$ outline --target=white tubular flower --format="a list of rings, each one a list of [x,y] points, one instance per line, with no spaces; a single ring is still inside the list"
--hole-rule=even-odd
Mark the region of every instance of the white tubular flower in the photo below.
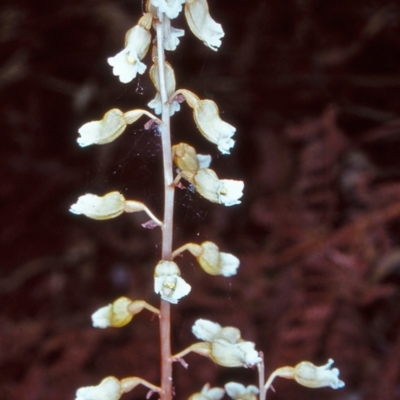
[[[111,376],[102,380],[100,384],[96,386],[83,387],[77,390],[76,395],[76,400],[119,400],[123,393],[120,381],[116,378]]]
[[[151,13],[147,13],[139,20],[138,24],[126,33],[125,42],[125,48],[115,56],[108,58],[109,65],[113,67],[113,73],[115,76],[119,76],[119,80],[123,83],[129,83],[136,77],[137,73],[143,74],[146,69],[146,65],[141,61],[147,53],[151,42],[151,37],[150,30],[153,17]]]
[[[220,252],[218,246],[212,242],[206,241],[200,245],[203,251],[203,252],[197,259],[198,263],[204,271],[211,275],[221,275],[225,277],[229,277],[235,275],[239,266],[240,262],[238,258],[231,254],[227,253]]]
[[[304,361],[298,364],[294,368],[294,378],[297,382],[303,386],[311,388],[330,387],[336,389],[344,387],[345,383],[339,379],[339,370],[335,368],[330,369],[333,363],[334,363],[333,359],[329,359],[326,365],[318,367],[310,362]]]
[[[81,137],[77,139],[79,146],[84,147],[94,144],[106,144],[113,141],[123,133],[127,125],[127,123],[124,117],[124,113],[118,109],[112,109],[106,113],[101,121],[94,121],[84,124],[78,131]]]
[[[185,14],[187,22],[194,35],[202,41],[207,46],[216,52],[221,44],[221,38],[225,35],[221,25],[215,22],[210,16],[207,0],[186,0],[185,7]]]
[[[160,294],[162,299],[174,304],[176,304],[179,299],[187,295],[191,291],[191,286],[184,281],[181,277],[181,273],[176,263],[169,261],[161,260],[156,267],[154,275],[154,289],[157,294]]]
[[[262,361],[254,347],[255,346],[253,342],[244,341],[241,337],[240,331],[236,328],[232,327],[227,327],[221,328],[220,325],[207,320],[200,319],[196,321],[192,329],[192,331],[196,337],[211,344],[210,352],[209,355],[216,364],[227,367],[247,367],[252,366]]]
[[[219,110],[217,105],[214,101],[206,99],[207,100],[201,100],[193,93],[185,89],[181,89],[176,91],[175,95],[181,94],[184,97],[188,104],[193,110],[193,114],[195,122],[201,134],[210,142],[216,144],[222,154],[230,154],[229,150],[233,147],[235,142],[232,138],[236,130],[236,128],[222,120],[219,115]]]
[[[225,393],[224,389],[218,387],[212,388],[209,387],[211,386],[207,383],[202,389],[200,393],[194,393],[194,394],[190,396],[188,400],[221,400]]]
[[[182,6],[185,2],[185,0],[150,0],[150,4],[157,8],[161,12],[165,13],[168,18],[173,19],[177,17],[182,10]]]
[[[162,113],[162,107],[160,91],[159,76],[159,67],[156,61],[152,66],[150,70],[150,77],[157,91],[156,97],[148,103],[148,106],[153,109],[156,114],[159,115]],[[167,96],[170,97],[172,96],[174,92],[176,87],[176,83],[174,71],[171,65],[166,61],[164,70]],[[173,100],[170,103],[170,117],[176,112],[180,110],[180,106],[179,101]]]
[[[169,18],[165,18],[164,21],[163,27],[164,31],[164,46],[165,50],[172,51],[176,50],[177,47],[180,42],[179,38],[183,36],[184,36],[185,31],[181,29],[177,29],[171,26],[171,21]]]
[[[231,180],[219,180],[217,175],[212,169],[204,168],[195,173],[189,181],[194,184],[195,190],[209,201],[227,206],[237,205],[241,203],[240,198],[242,197],[244,185],[243,181]]]
[[[124,212],[125,202],[124,196],[118,192],[114,191],[107,194],[101,197],[93,194],[87,194],[79,197],[77,202],[70,207],[70,212],[78,215],[82,214],[92,219],[101,220],[111,219],[120,215]]]
[[[257,400],[257,396],[259,392],[259,390],[256,386],[252,385],[250,385],[246,387],[243,385],[239,383],[234,382],[230,382],[226,384],[225,383],[225,388],[226,392],[228,395],[230,397],[234,400]]]

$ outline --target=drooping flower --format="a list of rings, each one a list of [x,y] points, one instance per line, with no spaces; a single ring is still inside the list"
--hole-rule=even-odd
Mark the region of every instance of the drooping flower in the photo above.
[[[331,358],[325,365],[318,367],[307,361],[302,361],[294,367],[290,367],[288,366],[279,368],[272,373],[265,385],[266,390],[272,385],[272,381],[277,377],[280,377],[288,379],[293,379],[298,383],[303,386],[310,388],[330,387],[336,389],[344,387],[345,383],[339,379],[339,370],[335,368],[330,369],[334,362]]]
[[[119,400],[123,393],[123,390],[120,381],[116,378],[111,376],[102,380],[100,384],[96,386],[83,387],[78,389],[76,393],[76,400]]]
[[[206,99],[207,100],[201,100],[193,93],[185,89],[180,89],[175,92],[175,96],[179,94],[183,96],[188,104],[193,110],[193,114],[196,125],[203,136],[212,143],[216,144],[222,154],[230,154],[229,150],[233,147],[235,142],[232,137],[237,129],[220,118],[218,106],[214,101]]]
[[[221,25],[215,22],[210,16],[208,4],[206,0],[186,0],[185,5],[185,14],[187,22],[194,35],[202,41],[207,46],[216,52],[221,44],[221,38],[225,35]]]
[[[239,383],[234,382],[230,382],[226,384],[225,383],[225,388],[226,392],[228,395],[230,397],[234,400],[257,400],[257,396],[259,392],[259,390],[256,386],[252,385],[250,385],[246,387],[243,385]]]
[[[223,388],[216,387],[211,389],[208,383],[202,388],[201,392],[192,394],[189,398],[188,400],[220,400],[224,396],[225,392]]]
[[[120,297],[111,304],[101,308],[92,314],[92,318],[93,326],[99,328],[115,327],[116,328],[122,327],[128,324],[133,318],[137,314],[145,308],[154,313],[159,315],[159,310],[142,300],[131,300],[125,297]]]
[[[165,13],[168,18],[173,19],[177,17],[182,10],[182,6],[185,2],[185,0],[150,0],[150,4],[157,8],[161,12]]]
[[[142,115],[146,115],[153,119],[158,120],[156,117],[147,111],[138,109],[129,111],[125,113],[118,109],[112,109],[104,114],[102,120],[98,121],[92,121],[83,125],[78,131],[81,137],[76,140],[81,147],[84,147],[95,144],[100,145],[110,143],[120,136],[125,130],[127,125],[133,123],[139,119]]]
[[[113,67],[113,73],[115,76],[119,76],[119,80],[123,83],[129,83],[136,77],[137,73],[142,74],[146,71],[146,65],[140,61],[145,57],[149,48],[151,41],[150,29],[152,24],[153,15],[151,13],[147,13],[139,20],[138,24],[128,31],[125,38],[125,48],[115,56],[108,58],[109,65]]]
[[[179,299],[187,295],[191,291],[191,286],[184,281],[181,277],[181,273],[179,267],[173,261],[169,261],[161,260],[157,265],[155,270],[154,277],[154,289],[157,294],[160,294],[162,299],[174,304],[176,304]]]
[[[197,260],[203,270],[211,275],[221,275],[227,277],[237,274],[236,273],[240,263],[239,259],[232,254],[220,252],[218,247],[214,242],[206,241],[200,245],[193,243],[186,243],[171,254],[174,259],[179,254],[186,250],[188,250]]]
[[[195,189],[198,193],[209,201],[227,206],[237,205],[241,203],[240,198],[242,197],[244,185],[243,181],[231,180],[220,180],[214,171],[204,167],[191,176],[193,177],[188,176],[190,182],[194,185]],[[186,180],[187,176],[188,175],[182,174]]]
[[[241,337],[240,331],[236,328],[232,327],[226,327],[222,328],[219,324],[206,320],[200,319],[195,322],[192,328],[192,332],[197,338],[209,343],[209,357],[218,365],[229,367],[246,367],[253,366],[261,362],[261,358],[254,347],[254,342],[244,341]]]
[[[157,91],[155,98],[148,103],[148,106],[153,109],[156,114],[159,115],[162,113],[162,105],[160,92],[159,73],[159,64],[155,61],[150,70],[150,77]],[[166,61],[164,70],[165,78],[166,90],[168,98],[171,97],[175,90],[176,86],[175,76],[174,71],[171,65]],[[169,104],[169,112],[171,117],[175,112],[180,111],[180,105],[177,100],[173,99]]]
[[[101,197],[93,194],[86,194],[79,197],[77,202],[70,207],[70,212],[78,215],[82,214],[90,218],[98,220],[102,220],[114,218],[120,215],[124,212],[125,202],[125,197],[120,193],[115,191],[107,194]]]

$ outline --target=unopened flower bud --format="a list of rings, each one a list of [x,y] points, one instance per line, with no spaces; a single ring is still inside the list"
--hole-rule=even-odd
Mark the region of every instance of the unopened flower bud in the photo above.
[[[82,214],[92,219],[101,220],[111,219],[120,215],[124,212],[125,202],[125,197],[120,193],[116,191],[107,194],[101,197],[93,194],[86,194],[79,197],[77,202],[71,206],[69,212],[80,215]]]
[[[161,260],[156,267],[154,275],[154,288],[156,293],[161,295],[162,299],[170,302],[171,303],[176,304],[179,299],[187,295],[191,291],[191,286],[184,281],[181,277],[181,273],[179,267],[173,261],[169,261]]]
[[[225,35],[221,25],[215,22],[210,16],[207,0],[186,0],[185,7],[185,14],[187,22],[194,35],[202,41],[207,46],[216,52],[221,44],[221,38]]]
[[[220,400],[224,396],[225,392],[223,388],[216,387],[211,389],[208,383],[202,388],[201,392],[192,394],[189,398],[188,400]]]
[[[231,180],[219,180],[217,174],[212,170],[207,168],[203,168],[193,175],[191,182],[194,184],[195,190],[209,201],[227,206],[230,206],[242,203],[238,200],[242,197],[244,185],[243,181]]]
[[[108,58],[108,62],[113,68],[113,73],[115,76],[119,76],[119,80],[123,83],[129,83],[136,77],[137,73],[143,74],[146,69],[146,65],[141,61],[147,53],[151,42],[151,37],[150,30],[153,17],[151,13],[146,13],[139,21],[138,25],[135,26],[126,33],[125,42],[125,48],[119,53],[116,56]]]
[[[111,376],[102,380],[100,384],[96,386],[83,387],[77,390],[76,395],[76,400],[119,400],[123,393],[120,381],[116,378]]]

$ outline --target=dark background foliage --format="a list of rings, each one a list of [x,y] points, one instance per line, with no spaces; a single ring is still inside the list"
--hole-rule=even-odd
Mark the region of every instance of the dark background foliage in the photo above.
[[[307,359],[318,365],[333,357],[347,386],[343,390],[305,389],[290,381],[277,380],[267,399],[334,399],[391,400],[400,398],[400,225],[400,72],[400,6],[397,1],[361,0],[210,1],[211,13],[227,32],[220,50],[215,54],[192,36],[181,16],[174,25],[187,31],[176,52],[168,57],[175,68],[178,85],[218,102],[224,119],[237,127],[236,145],[230,157],[222,156],[198,134],[186,105],[173,121],[174,143],[185,139],[203,153],[213,154],[213,166],[219,176],[246,180],[246,189],[242,205],[228,208],[208,203],[189,190],[177,191],[175,246],[191,241],[215,240],[223,250],[237,254],[242,261],[238,275],[229,279],[205,276],[187,254],[179,262],[185,278],[194,290],[174,308],[173,324],[175,352],[194,342],[190,327],[199,316],[240,328],[244,337],[264,352],[267,371]],[[143,230],[139,224],[145,220],[142,215],[127,215],[103,223],[68,214],[68,208],[81,193],[119,190],[129,198],[141,200],[161,216],[160,140],[156,133],[144,130],[140,121],[111,145],[80,149],[76,144],[77,128],[87,121],[99,119],[109,108],[131,109],[144,106],[154,95],[147,74],[125,86],[115,78],[105,60],[122,49],[124,32],[136,23],[142,6],[140,1],[112,0],[51,1],[3,0],[0,6],[1,178],[0,363],[0,400],[71,400],[77,387],[96,384],[105,376],[137,375],[158,383],[158,323],[144,311],[127,328],[101,331],[90,327],[90,313],[122,295],[158,303],[152,288],[152,273],[159,256],[160,232]],[[233,379],[248,384],[256,382],[256,370],[224,369],[196,355],[186,357],[190,369],[175,365],[176,399],[185,399],[207,382],[219,386]],[[129,399],[144,398],[146,391],[139,389],[123,397]]]

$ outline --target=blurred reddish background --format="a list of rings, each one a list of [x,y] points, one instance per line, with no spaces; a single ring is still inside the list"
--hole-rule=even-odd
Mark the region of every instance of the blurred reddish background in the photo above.
[[[175,247],[189,241],[215,240],[223,251],[234,253],[243,260],[237,276],[228,279],[206,276],[187,254],[179,262],[185,279],[194,287],[190,296],[181,300],[173,311],[173,348],[177,352],[194,341],[190,326],[200,317],[240,328],[245,339],[254,341],[265,356],[267,374],[282,365],[294,365],[304,359],[321,366],[332,356],[347,386],[341,390],[303,388],[293,382],[277,380],[268,400],[303,399],[400,400],[400,29],[400,4],[396,1],[293,0],[253,2],[210,0],[211,15],[223,25],[226,34],[221,48],[216,54],[193,37],[182,16],[173,23],[187,32],[176,52],[168,58],[176,69],[178,85],[219,103],[223,119],[237,127],[236,145],[230,157],[223,156],[197,133],[187,105],[173,120],[174,143],[184,140],[194,145],[200,153],[212,153],[214,168],[220,177],[246,180],[243,205],[228,208],[208,203],[189,190],[177,191]],[[126,30],[135,24],[141,12],[141,1],[112,0],[51,1],[3,0],[0,6],[1,172],[0,358],[0,400],[72,400],[77,387],[96,384],[104,377],[137,375],[158,383],[158,323],[145,311],[128,326],[118,330],[98,330],[91,327],[90,313],[122,295],[156,304],[159,300],[152,290],[152,274],[159,257],[160,231],[144,231],[140,225],[146,217],[129,214],[103,223],[68,214],[68,208],[80,194],[119,190],[128,198],[144,201],[159,216],[162,212],[159,136],[137,123],[112,145],[81,149],[76,145],[77,129],[87,121],[99,119],[110,108],[142,108],[155,95],[147,74],[125,86],[113,77],[106,59],[122,49]],[[175,365],[176,399],[184,399],[208,382],[217,386],[233,380],[248,384],[257,382],[255,370],[224,369],[199,356],[189,355],[189,369]],[[147,391],[138,388],[123,399],[142,399]]]

